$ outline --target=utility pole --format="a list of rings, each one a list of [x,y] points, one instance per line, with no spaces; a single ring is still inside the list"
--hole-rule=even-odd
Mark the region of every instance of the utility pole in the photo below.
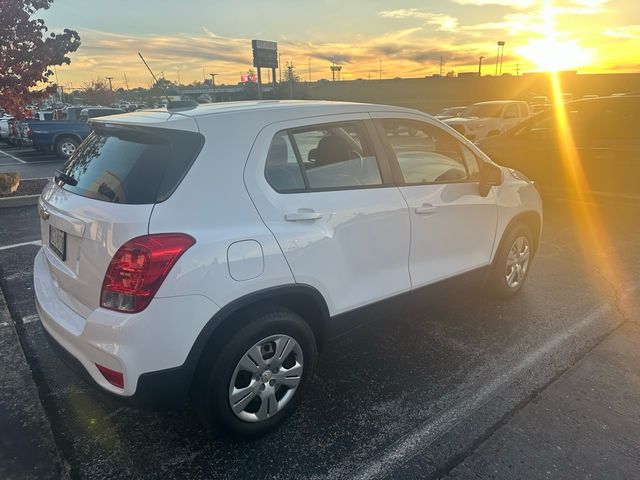
[[[54,64],[54,71],[56,79],[56,84],[60,86],[57,73],[57,70]],[[61,102],[62,104],[62,96],[60,100]]]
[[[516,76],[519,76],[520,70],[519,64],[519,60],[517,60],[516,69]]]
[[[293,99],[293,90],[294,84],[293,69],[294,67],[291,61],[287,65],[288,72],[289,76],[290,90],[290,98]]]
[[[124,78],[126,89],[129,90],[129,86],[127,76],[125,71],[124,74]]]
[[[177,70],[177,74],[178,86],[179,87],[181,86],[180,75],[180,70]]]
[[[278,56],[278,70],[279,82],[282,83],[281,60],[281,53],[279,53]]]
[[[443,56],[440,56],[439,74],[440,77],[444,76],[443,75],[443,67],[444,63],[443,60]]]
[[[483,56],[479,56],[478,59],[479,59],[478,70],[478,76],[481,77],[482,61],[485,57]]]
[[[112,83],[113,77],[105,77],[106,80],[108,80],[109,84],[110,91],[114,91],[112,89]]]

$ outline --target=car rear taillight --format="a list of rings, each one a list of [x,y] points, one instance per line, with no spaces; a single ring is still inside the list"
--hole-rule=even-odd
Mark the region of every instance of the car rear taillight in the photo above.
[[[121,312],[134,313],[144,310],[150,302],[173,266],[182,254],[196,242],[193,238],[185,234],[155,234],[134,238],[120,247],[112,259],[105,275],[101,293],[101,307]]]

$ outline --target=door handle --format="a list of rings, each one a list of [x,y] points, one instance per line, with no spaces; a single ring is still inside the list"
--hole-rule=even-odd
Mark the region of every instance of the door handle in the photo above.
[[[285,214],[285,220],[293,222],[298,221],[313,221],[322,218],[322,214],[321,214],[310,209],[300,209],[296,212],[290,213]]]
[[[434,205],[426,203],[416,208],[415,209],[415,213],[418,214],[423,215],[427,215],[435,213],[437,209]]]

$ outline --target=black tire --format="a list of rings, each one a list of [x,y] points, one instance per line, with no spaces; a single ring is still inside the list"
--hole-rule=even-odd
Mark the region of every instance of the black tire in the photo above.
[[[77,149],[80,143],[76,138],[70,137],[62,137],[56,141],[55,150],[56,154],[59,158],[66,159],[70,158],[71,154],[69,154],[69,150],[67,146],[68,144],[73,145],[73,150]]]
[[[485,288],[489,295],[500,298],[506,298],[517,294],[522,288],[525,282],[529,272],[533,258],[533,239],[530,228],[524,224],[517,224],[508,231],[502,240],[491,267]],[[508,273],[510,272],[508,264],[510,253],[516,247],[516,243],[520,238],[524,238],[528,247],[528,261],[521,278],[516,285],[508,283]]]
[[[265,307],[248,313],[252,319],[248,324],[230,336],[222,349],[216,352],[211,349],[205,353],[199,367],[193,393],[195,407],[199,416],[208,428],[217,436],[246,440],[259,437],[278,426],[293,412],[312,377],[316,362],[317,354],[316,342],[312,331],[308,324],[296,314],[286,309],[278,307]],[[282,409],[265,420],[254,422],[242,420],[233,412],[229,398],[231,381],[240,359],[255,345],[262,340],[273,335],[286,335],[295,340],[301,348],[303,359],[303,369],[300,381],[291,398]]]

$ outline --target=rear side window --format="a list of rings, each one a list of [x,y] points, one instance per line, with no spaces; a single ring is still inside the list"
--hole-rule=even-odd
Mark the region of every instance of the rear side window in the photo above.
[[[289,138],[287,132],[279,132],[274,138],[272,142],[268,153],[265,173],[267,179],[270,184],[276,191],[281,192],[300,190],[305,188],[304,180],[298,163],[296,155]]]
[[[76,180],[76,185],[61,182],[62,188],[79,195],[111,203],[130,204],[149,204],[163,201],[171,195],[186,174],[202,147],[205,139],[197,133],[163,129],[131,127],[103,128],[98,127],[82,144],[63,168],[63,172]]]

